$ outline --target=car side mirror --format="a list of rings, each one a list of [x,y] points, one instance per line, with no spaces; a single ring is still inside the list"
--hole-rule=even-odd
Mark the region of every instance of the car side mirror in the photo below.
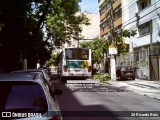
[[[58,89],[57,88],[54,92],[54,95],[62,95],[63,93],[63,91]]]

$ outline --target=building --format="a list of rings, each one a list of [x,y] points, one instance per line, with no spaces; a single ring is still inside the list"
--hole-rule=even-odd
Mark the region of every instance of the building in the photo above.
[[[99,0],[100,23],[100,36],[102,37],[106,37],[106,38],[111,35],[113,27],[116,31],[118,28],[132,30],[136,30],[138,34],[133,37],[129,38],[124,38],[125,43],[130,45],[129,46],[129,52],[124,55],[118,56],[116,58],[116,64],[117,66],[122,65],[130,65],[136,68],[136,74],[138,78],[153,80],[159,80],[160,78],[160,0]],[[112,23],[114,23],[113,25],[112,27]]]
[[[70,44],[65,44],[64,47],[78,47],[80,42],[84,42],[92,40],[97,37],[99,37],[100,32],[98,31],[100,31],[99,28],[99,14],[97,13],[90,13],[86,12],[84,13],[86,16],[90,21],[89,20],[90,24],[91,25],[86,26],[88,25],[83,25],[81,26],[82,30],[82,31],[79,36],[80,40],[79,38],[79,41],[73,39],[71,40],[71,44],[69,45]]]
[[[125,29],[137,30],[137,34],[133,37],[124,40],[130,44],[130,53],[123,56],[121,56],[121,58],[119,62],[119,64],[123,62],[126,65],[131,65],[139,69],[136,69],[137,77],[147,79],[153,80],[157,80],[160,79],[160,51],[160,0],[121,0],[122,10],[122,28]]]
[[[100,37],[106,38],[106,39],[110,40],[110,43],[112,43],[111,39],[108,39],[108,37],[113,38],[112,36],[114,36],[113,33],[118,30],[121,29],[122,23],[122,15],[121,4],[121,0],[99,0],[99,6],[100,22]],[[105,72],[108,72],[112,69],[109,70],[109,66],[111,66],[105,61],[110,61],[106,59],[110,59],[105,57],[107,55],[104,52],[104,59],[103,66],[105,66],[104,68]]]
[[[100,37],[108,38],[106,37],[110,36],[112,28],[113,26],[114,28],[114,30],[119,30],[117,29],[121,28],[122,24],[122,20],[121,5],[121,0],[99,0],[99,5],[100,21]]]

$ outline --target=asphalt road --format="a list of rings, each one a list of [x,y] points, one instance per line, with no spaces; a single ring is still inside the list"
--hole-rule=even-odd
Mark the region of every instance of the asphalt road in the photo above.
[[[73,84],[61,83],[57,78],[57,76],[55,72],[52,76],[53,81],[55,88],[57,88],[63,90],[63,94],[56,97],[60,106],[64,120],[159,120],[160,118],[160,101],[155,99],[149,98],[149,97],[137,94],[130,91],[125,90],[125,88],[114,87],[106,84],[83,84]]]

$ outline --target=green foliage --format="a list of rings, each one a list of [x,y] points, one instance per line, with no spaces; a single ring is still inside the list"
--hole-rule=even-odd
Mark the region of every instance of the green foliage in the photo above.
[[[45,65],[48,67],[52,65],[56,65],[54,66],[58,65],[56,64],[57,60],[56,60],[59,54],[59,53],[55,54],[52,54],[50,59],[47,61],[46,61]]]
[[[95,62],[93,63],[98,62],[96,63],[101,63],[103,59],[103,53],[107,53],[108,51],[107,45],[108,47],[109,45],[109,41],[104,39],[105,38],[95,38],[94,40],[90,42],[80,43],[80,46],[84,48],[88,48],[92,50],[93,56],[92,60]]]
[[[96,80],[98,80],[102,82],[109,81],[111,78],[110,74],[95,74],[94,76],[93,74],[93,79]]]
[[[71,42],[69,40],[72,38],[77,39],[77,37],[82,30],[83,29],[79,26],[83,24],[87,25],[91,24],[89,22],[89,20],[83,13],[77,14],[78,11],[80,11],[78,4],[79,0],[59,0],[55,0],[51,6],[50,5],[48,16],[47,14],[45,23],[47,28],[47,32],[51,34],[51,36],[52,40],[56,43],[54,44],[58,46],[66,42],[69,43]]]
[[[124,30],[120,29],[120,31],[115,32],[114,35],[114,44],[117,48],[118,52],[118,54],[123,54],[127,52],[127,47],[125,43],[123,38],[127,38],[126,37],[130,38],[132,36],[136,35],[136,31],[134,30]]]
[[[95,38],[93,41],[89,42],[85,42],[80,44],[80,46],[84,48],[88,48],[92,50],[93,56],[93,63],[97,62],[98,64],[102,62],[104,58],[103,53],[104,53],[108,54],[109,50],[109,46],[111,43],[111,38],[109,37],[108,39],[102,38]],[[118,54],[121,54],[126,53],[127,49],[126,49],[127,47],[123,39],[125,37],[129,37],[130,39],[130,37],[135,35],[136,33],[136,31],[132,30],[121,30],[114,33],[114,44],[117,48],[118,50]]]
[[[76,15],[74,14],[80,10],[78,3],[81,0],[16,0],[12,1],[4,0],[0,0],[0,10],[2,13],[0,17],[2,18],[1,20],[5,25],[0,35],[0,42],[3,46],[0,50],[1,57],[0,66],[9,71],[17,69],[22,69],[23,65],[23,59],[27,57],[28,63],[28,68],[32,68],[36,67],[36,63],[40,60],[41,65],[44,65],[46,61],[50,59],[53,48],[53,45],[61,45],[62,43],[69,42],[70,38],[76,37],[81,31],[80,24],[84,24],[89,25],[89,21],[84,14]],[[27,52],[23,52],[25,47]],[[27,53],[27,56],[24,54]]]

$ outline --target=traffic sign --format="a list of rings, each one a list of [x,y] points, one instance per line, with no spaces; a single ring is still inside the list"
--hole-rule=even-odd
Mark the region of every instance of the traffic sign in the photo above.
[[[117,48],[115,46],[111,45],[110,47],[109,45],[109,54],[117,54]]]

